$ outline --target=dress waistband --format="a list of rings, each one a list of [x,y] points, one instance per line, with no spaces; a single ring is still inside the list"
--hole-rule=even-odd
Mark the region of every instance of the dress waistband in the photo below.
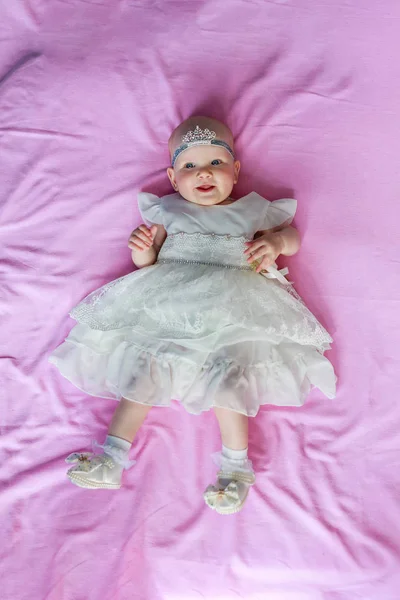
[[[158,262],[177,262],[212,265],[225,267],[235,269],[235,268],[251,270],[244,254],[247,238],[243,236],[239,237],[224,235],[193,233],[194,234],[181,233],[168,236],[159,253]]]
[[[186,233],[170,234],[161,248],[157,263],[169,263],[190,264],[211,265],[231,269],[250,271],[255,269],[254,263],[250,265],[244,252],[246,248],[246,242],[250,240],[244,236],[239,236],[194,233],[190,234]],[[287,269],[278,270],[276,263],[265,272],[261,273],[264,277],[277,279],[286,286],[290,282],[283,276],[289,273]]]

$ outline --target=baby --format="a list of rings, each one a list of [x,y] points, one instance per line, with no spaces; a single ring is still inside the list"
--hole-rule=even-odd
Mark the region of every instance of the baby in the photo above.
[[[322,353],[330,347],[331,338],[299,298],[284,276],[287,270],[278,271],[275,261],[281,254],[289,256],[297,252],[300,245],[299,234],[290,224],[296,210],[296,201],[288,199],[269,202],[254,192],[236,201],[230,196],[239,176],[240,162],[236,159],[232,131],[216,119],[201,116],[188,118],[174,130],[169,140],[171,163],[167,173],[175,193],[159,198],[151,193],[139,193],[138,200],[144,223],[131,233],[129,244],[137,271],[108,284],[85,298],[70,314],[78,322],[65,341],[50,358],[65,377],[89,394],[120,400],[99,453],[73,453],[66,460],[73,464],[67,475],[73,483],[84,488],[120,489],[123,470],[131,465],[128,456],[133,439],[153,406],[167,407],[174,397],[192,414],[212,409],[218,421],[222,440],[222,450],[218,458],[219,471],[215,485],[209,485],[204,493],[205,504],[222,514],[236,513],[242,507],[256,478],[248,454],[248,416],[255,416],[262,404],[301,405],[312,386],[318,386],[329,398],[335,395],[335,377],[332,366]]]

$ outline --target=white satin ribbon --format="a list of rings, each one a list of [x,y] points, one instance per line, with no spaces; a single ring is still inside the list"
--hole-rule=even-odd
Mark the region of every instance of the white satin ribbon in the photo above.
[[[269,279],[276,279],[281,283],[284,285],[288,285],[291,283],[286,279],[285,275],[289,274],[289,269],[286,267],[282,269],[278,269],[276,263],[275,263],[269,267],[268,268],[265,273],[261,273],[263,276]]]

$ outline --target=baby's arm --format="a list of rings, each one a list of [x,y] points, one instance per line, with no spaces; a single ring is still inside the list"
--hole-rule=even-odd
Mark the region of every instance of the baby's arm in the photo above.
[[[135,229],[132,233],[129,240],[128,246],[132,251],[132,260],[137,267],[141,268],[153,265],[156,261],[160,250],[168,234],[162,225],[152,225],[149,229],[146,225],[142,225]]]
[[[269,234],[280,239],[282,248],[280,254],[287,256],[291,256],[297,253],[300,247],[301,243],[300,236],[298,232],[294,227],[290,226],[286,226],[282,225],[266,231],[260,232],[260,237],[263,235]]]
[[[300,249],[300,237],[298,232],[294,227],[283,224],[272,229],[256,232],[255,240],[246,244],[247,247],[245,253],[248,257],[248,262],[251,263],[256,260],[261,259],[256,271],[258,272],[271,266],[276,260],[280,254],[288,256],[294,255]]]

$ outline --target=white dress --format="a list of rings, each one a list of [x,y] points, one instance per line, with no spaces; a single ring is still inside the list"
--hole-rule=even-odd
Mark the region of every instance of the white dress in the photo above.
[[[245,242],[252,239],[257,231],[271,228],[292,219],[296,209],[296,200],[286,199],[270,202],[253,192],[231,204],[205,207],[190,203],[176,193],[160,198],[150,193],[140,193],[138,198],[140,211],[146,224],[163,224],[168,236],[154,265],[135,271],[108,284],[86,297],[70,314],[77,322],[64,342],[55,350],[50,359],[67,379],[90,395],[118,399],[122,397],[152,406],[168,406],[172,399],[180,400],[189,413],[198,414],[215,406],[227,408],[250,416],[255,416],[262,404],[301,405],[313,385],[330,398],[334,397],[336,378],[331,364],[322,353],[330,347],[331,338],[290,286],[268,279],[250,269],[244,254]]]

